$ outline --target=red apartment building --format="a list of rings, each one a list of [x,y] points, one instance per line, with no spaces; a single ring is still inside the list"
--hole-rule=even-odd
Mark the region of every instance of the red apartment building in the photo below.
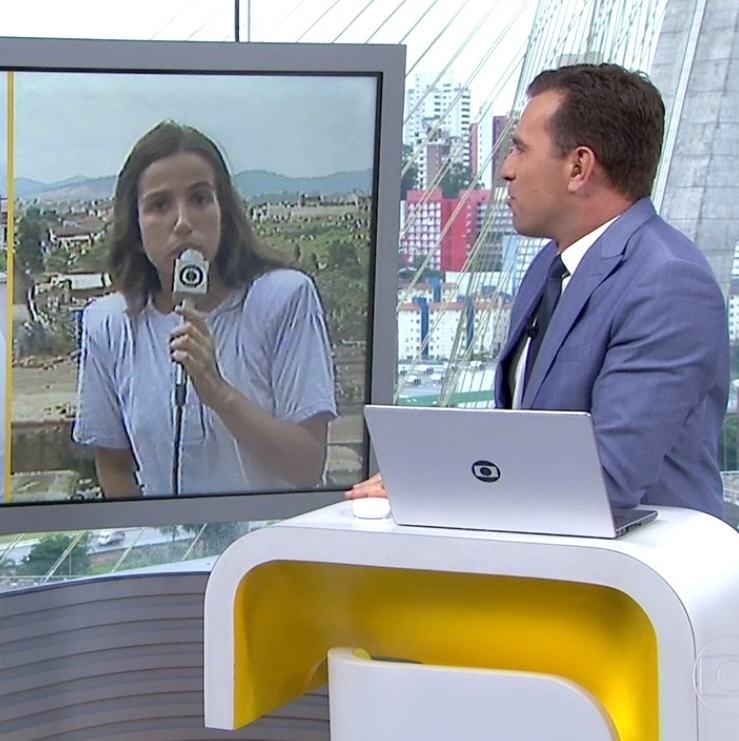
[[[476,240],[491,194],[490,190],[472,190],[466,198],[445,198],[440,189],[430,191],[410,190],[404,203],[404,225],[401,236],[401,248],[409,265],[413,265],[419,257],[425,258],[429,253],[433,254],[429,267],[444,271],[461,271]]]

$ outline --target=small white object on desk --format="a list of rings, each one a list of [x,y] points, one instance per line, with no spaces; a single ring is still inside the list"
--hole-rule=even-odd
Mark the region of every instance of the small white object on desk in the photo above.
[[[387,517],[390,513],[390,505],[388,499],[381,497],[365,497],[352,500],[352,510],[355,517],[363,519],[381,519]]]

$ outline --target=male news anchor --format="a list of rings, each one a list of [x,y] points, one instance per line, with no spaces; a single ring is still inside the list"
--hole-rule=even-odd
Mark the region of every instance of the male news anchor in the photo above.
[[[495,391],[497,407],[588,411],[592,417],[610,499],[614,506],[631,507],[641,503],[687,507],[723,517],[722,483],[717,462],[719,440],[727,404],[729,380],[729,351],[726,312],[722,293],[706,259],[693,242],[660,219],[649,199],[662,147],[665,110],[659,92],[645,76],[610,64],[582,64],[541,72],[528,87],[529,101],[516,128],[512,148],[500,172],[508,184],[508,203],[516,230],[526,236],[551,239],[533,261],[522,282],[511,315],[509,337],[498,364]],[[349,498],[385,495],[380,474],[346,492]]]

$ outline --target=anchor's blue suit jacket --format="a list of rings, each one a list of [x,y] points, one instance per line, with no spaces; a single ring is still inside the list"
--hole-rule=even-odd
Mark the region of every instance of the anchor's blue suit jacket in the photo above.
[[[729,379],[729,352],[726,309],[721,290],[705,258],[693,242],[658,218],[650,199],[642,199],[619,217],[587,251],[562,295],[542,343],[521,403],[524,409],[580,410],[591,413],[610,499],[614,505],[628,507],[643,503],[688,507],[723,516],[722,484],[717,463],[718,442],[727,406]],[[511,401],[506,379],[509,366],[541,294],[549,266],[557,251],[553,241],[538,254],[524,277],[512,311],[509,337],[501,357],[496,378],[496,405],[509,408]]]

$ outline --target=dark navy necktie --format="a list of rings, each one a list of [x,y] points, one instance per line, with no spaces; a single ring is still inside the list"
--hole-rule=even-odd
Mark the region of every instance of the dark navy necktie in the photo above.
[[[526,359],[523,388],[525,389],[545,334],[562,292],[562,279],[568,275],[567,270],[559,253],[553,261],[549,269],[542,297],[530,324],[529,334],[531,338]]]

